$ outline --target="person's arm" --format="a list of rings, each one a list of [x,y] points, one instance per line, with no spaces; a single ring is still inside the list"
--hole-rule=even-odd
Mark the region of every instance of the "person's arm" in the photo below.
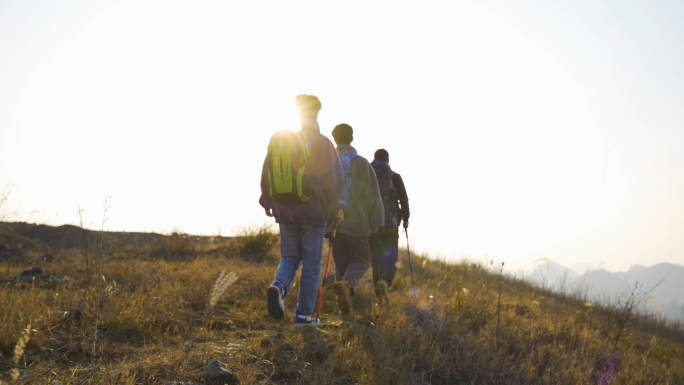
[[[393,176],[393,182],[394,186],[397,190],[398,196],[397,198],[399,202],[400,206],[401,218],[404,223],[404,228],[407,228],[408,226],[410,214],[409,201],[404,182],[402,178],[399,174],[395,173]]]
[[[271,196],[270,197],[268,174],[268,158],[267,156],[262,167],[261,181],[260,185],[261,189],[261,195],[259,201],[260,205],[265,209],[265,214],[270,217],[274,216],[272,215],[273,202]]]

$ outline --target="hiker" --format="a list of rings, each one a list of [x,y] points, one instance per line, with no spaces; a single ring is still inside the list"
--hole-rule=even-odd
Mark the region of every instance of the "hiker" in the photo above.
[[[376,173],[385,211],[385,225],[376,233],[370,236],[369,243],[372,259],[373,281],[376,293],[380,302],[387,301],[387,290],[391,286],[397,270],[398,254],[398,244],[399,232],[398,228],[402,221],[404,229],[408,228],[410,214],[407,194],[403,180],[399,174],[392,171],[389,165],[389,153],[384,149],[380,149],[375,152],[373,161],[371,165]]]
[[[331,141],[320,133],[317,117],[321,107],[320,99],[311,95],[299,95],[294,99],[300,115],[301,127],[298,132],[284,130],[277,133],[271,138],[261,177],[261,196],[259,202],[268,217],[274,217],[280,228],[280,245],[281,259],[273,282],[267,290],[267,310],[274,319],[283,319],[285,314],[284,299],[300,265],[302,265],[297,306],[293,326],[320,326],[320,320],[312,316],[315,310],[315,301],[320,280],[323,243],[327,220],[332,210],[336,212],[337,221],[343,221],[342,200],[344,192],[344,178],[336,151]]]
[[[368,160],[358,154],[355,148],[351,146],[353,139],[353,128],[347,124],[339,124],[333,129],[332,133],[345,177],[344,212],[344,222],[338,225],[336,235],[333,241],[333,255],[336,267],[335,282],[333,289],[336,295],[338,307],[344,316],[352,311],[350,298],[358,287],[360,279],[371,268],[371,257],[368,239],[369,235],[377,232],[379,228],[384,225],[384,210],[375,173]]]

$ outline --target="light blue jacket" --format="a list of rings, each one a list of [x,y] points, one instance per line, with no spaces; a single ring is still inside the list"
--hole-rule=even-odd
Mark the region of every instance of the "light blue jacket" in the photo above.
[[[359,237],[369,237],[371,228],[376,227],[382,227],[384,224],[384,210],[377,179],[374,171],[369,162],[363,156],[357,156],[350,161],[351,169],[351,176],[352,182],[349,193],[349,202],[352,213],[345,213],[344,220],[338,227],[339,232],[347,235]],[[341,156],[351,155],[354,154],[358,155],[355,148],[348,144],[339,144],[337,147],[337,153]]]

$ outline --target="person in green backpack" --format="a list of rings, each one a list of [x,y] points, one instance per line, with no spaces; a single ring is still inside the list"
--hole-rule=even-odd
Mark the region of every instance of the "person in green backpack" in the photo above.
[[[284,298],[288,293],[297,271],[302,265],[297,306],[294,319],[294,326],[320,326],[320,321],[314,316],[316,295],[320,280],[323,243],[327,220],[331,212],[335,211],[338,222],[343,219],[342,202],[345,185],[339,159],[331,141],[320,133],[317,117],[321,107],[320,99],[312,95],[298,95],[294,100],[299,111],[301,127],[298,132],[280,131],[271,138],[262,170],[260,203],[268,217],[274,217],[280,228],[280,245],[281,259],[272,284],[267,288],[267,311],[274,319],[283,319],[285,315]]]
[[[333,241],[333,253],[336,269],[336,281],[333,288],[337,298],[338,308],[344,316],[352,311],[350,298],[358,287],[360,279],[371,267],[371,254],[369,246],[369,236],[383,226],[385,214],[376,176],[368,160],[358,154],[355,148],[351,146],[353,139],[353,128],[347,124],[339,124],[333,129],[332,133],[345,177],[344,212],[344,222],[338,225],[337,234]]]

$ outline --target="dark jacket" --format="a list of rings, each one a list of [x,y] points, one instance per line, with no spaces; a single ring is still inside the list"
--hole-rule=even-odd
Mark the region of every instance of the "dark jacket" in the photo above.
[[[384,226],[380,228],[379,233],[397,233],[399,210],[397,202],[397,191],[393,184],[393,171],[387,162],[378,159],[374,159],[371,165],[375,172],[383,203],[384,213]]]
[[[369,237],[371,228],[384,226],[384,210],[376,176],[369,162],[360,155],[350,161],[351,169],[351,176],[352,182],[349,194],[349,202],[352,212],[350,213],[345,213],[344,221],[338,225],[338,231],[344,234],[357,237]],[[337,146],[337,151],[340,156],[358,154],[355,148],[348,144],[341,144]]]
[[[307,170],[309,185],[313,192],[313,196],[308,201],[294,205],[289,205],[273,201],[269,193],[268,168],[268,161],[266,158],[262,168],[261,183],[261,196],[258,203],[265,209],[272,209],[277,223],[292,223],[306,225],[325,226],[331,210],[340,209],[344,192],[344,178],[337,153],[331,141],[320,133],[319,124],[312,119],[303,123],[302,131],[306,134],[311,160],[310,166]]]
[[[409,201],[404,183],[402,178],[399,173],[394,172],[392,180],[394,187],[397,191],[397,198],[399,205],[399,214],[397,224],[401,224],[401,220],[408,222],[410,216]]]

